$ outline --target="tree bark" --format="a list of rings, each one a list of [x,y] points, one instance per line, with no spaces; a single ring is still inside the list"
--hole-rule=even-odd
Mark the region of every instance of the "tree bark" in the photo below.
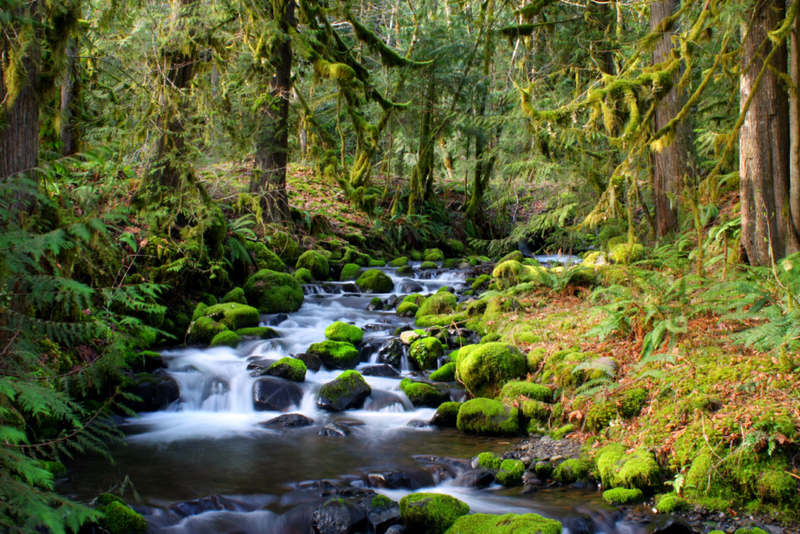
[[[740,133],[740,188],[742,223],[742,242],[752,265],[767,265],[796,250],[797,238],[790,211],[789,196],[790,191],[789,152],[790,145],[788,93],[779,75],[786,74],[787,58],[786,47],[782,46],[775,53],[755,92]],[[742,72],[740,86],[742,112],[754,89],[755,82],[774,46],[767,36],[768,32],[775,29],[784,17],[784,0],[759,1],[753,11],[753,19],[743,44]]]
[[[4,116],[0,118],[0,171],[0,178],[6,178],[25,172],[32,172],[37,165],[39,149],[39,103],[35,94],[35,88],[38,77],[38,72],[34,61],[28,58],[23,61],[28,76],[27,85],[16,95],[10,107],[6,105],[0,112]],[[5,102],[9,96],[1,75],[0,78],[0,102]]]
[[[61,147],[61,155],[64,157],[72,155],[80,151],[80,130],[78,120],[80,109],[81,76],[77,59],[78,51],[78,44],[76,38],[71,38],[67,46],[67,56],[64,77],[61,88],[61,129],[60,133]]]
[[[790,91],[790,203],[791,219],[795,232],[800,236],[800,15],[795,20],[790,39],[790,75],[793,86]],[[792,3],[799,0],[786,0],[786,8],[788,11]]]
[[[418,153],[418,160],[412,175],[411,188],[409,197],[408,214],[419,214],[429,189],[428,184],[433,180],[433,163],[434,141],[431,136],[432,132],[433,113],[435,94],[435,81],[433,75],[429,81],[426,99],[421,120]]]
[[[691,175],[694,171],[693,131],[689,121],[685,120],[678,124],[674,133],[674,141],[667,147],[653,154],[653,166],[651,178],[654,204],[655,228],[657,237],[664,237],[678,231],[678,210],[684,175]],[[657,103],[654,116],[654,131],[658,131],[680,112],[688,98],[687,94],[674,86],[665,97]],[[660,0],[650,4],[650,24],[652,32],[668,17],[674,14],[680,4],[679,0]],[[672,41],[673,31],[665,31],[658,40],[653,53],[653,64],[659,64],[671,58],[674,45]],[[679,73],[674,74],[674,84],[678,83]]]
[[[292,52],[291,43],[288,33],[294,22],[295,0],[273,3],[276,9],[273,13],[274,20],[278,23],[282,34],[280,43],[276,48],[273,64],[276,69],[269,85],[270,104],[262,110],[262,127],[257,136],[255,151],[255,165],[250,187],[252,193],[260,195],[264,220],[276,223],[290,223],[290,213],[286,185],[286,171],[288,159],[288,150],[289,130],[288,126],[289,110],[289,101],[292,89],[291,73],[292,63]]]

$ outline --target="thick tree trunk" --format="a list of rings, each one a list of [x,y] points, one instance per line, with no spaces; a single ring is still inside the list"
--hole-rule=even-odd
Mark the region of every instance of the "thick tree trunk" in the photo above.
[[[796,249],[797,237],[792,220],[789,202],[790,184],[789,161],[789,116],[788,93],[779,75],[786,73],[787,58],[786,47],[782,46],[775,54],[770,66],[765,72],[755,92],[740,133],[740,188],[742,223],[742,241],[750,263],[756,265],[767,265]],[[743,43],[742,72],[740,85],[742,111],[754,88],[755,82],[774,44],[766,37],[768,32],[775,29],[784,17],[784,0],[759,1],[754,11],[752,23]]]
[[[69,41],[66,51],[67,55],[65,72],[61,88],[61,128],[60,135],[62,156],[70,156],[80,151],[80,130],[78,120],[80,106],[81,76],[77,59],[78,51],[78,43],[74,38]]]
[[[483,197],[486,184],[488,180],[488,161],[486,158],[487,141],[485,132],[480,132],[475,135],[475,164],[472,191],[469,199],[467,203],[466,215],[468,219],[480,226],[483,221]],[[478,112],[478,117],[482,118],[485,114],[486,105],[488,97],[488,89],[484,86],[482,91],[480,104]]]
[[[692,175],[694,168],[693,132],[689,121],[683,121],[677,126],[672,144],[653,155],[652,186],[655,216],[655,228],[657,237],[664,237],[678,230],[678,209],[684,174]],[[680,91],[674,86],[671,91],[657,104],[654,117],[654,131],[658,131],[680,112],[688,97],[684,91]],[[680,4],[679,0],[660,0],[650,4],[650,22],[651,30],[655,30],[666,18],[674,14]],[[673,31],[663,33],[657,42],[653,55],[653,64],[659,64],[671,58],[674,45],[672,41]],[[677,72],[674,81],[677,85],[679,75]]]
[[[431,136],[432,131],[433,113],[435,94],[435,81],[432,77],[429,82],[426,101],[421,120],[418,154],[418,160],[412,175],[408,209],[408,214],[418,214],[429,190],[429,184],[433,178],[433,163],[434,141]]]
[[[37,81],[38,74],[35,63],[27,58],[24,62],[28,77],[28,82],[15,98],[10,106],[6,105],[0,112],[4,114],[0,133],[0,178],[7,178],[20,173],[33,171],[37,165],[39,148],[39,105],[34,88]],[[6,102],[9,96],[1,75],[0,78],[0,102]]]
[[[800,236],[800,15],[795,20],[790,39],[790,75],[793,87],[790,92],[790,207],[792,223],[796,233]],[[792,3],[800,0],[786,0],[787,11]]]
[[[289,103],[292,87],[291,79],[292,57],[292,50],[288,32],[294,21],[295,2],[290,0],[281,6],[282,12],[272,13],[284,35],[281,43],[277,47],[275,61],[275,72],[270,82],[270,104],[263,112],[261,129],[256,140],[254,173],[250,186],[250,191],[261,196],[265,220],[277,223],[290,223],[290,215],[286,184],[286,171],[288,159],[288,150],[289,130],[288,126],[289,110]],[[282,4],[275,1],[274,6]]]

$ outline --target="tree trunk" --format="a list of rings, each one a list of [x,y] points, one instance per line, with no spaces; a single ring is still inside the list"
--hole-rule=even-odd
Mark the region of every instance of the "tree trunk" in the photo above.
[[[786,47],[782,46],[774,55],[770,67],[764,73],[745,118],[740,134],[740,188],[742,223],[742,240],[750,263],[754,265],[767,265],[796,249],[797,237],[792,220],[789,203],[790,178],[789,167],[789,117],[788,94],[779,76],[786,73],[787,58]],[[754,84],[774,44],[766,38],[768,32],[775,29],[784,17],[784,0],[767,0],[759,3],[753,11],[753,20],[743,44],[742,72],[740,85],[742,112],[754,88]]]
[[[488,162],[486,159],[486,153],[487,141],[485,132],[478,132],[475,136],[475,165],[472,191],[469,199],[467,203],[466,217],[478,226],[481,225],[483,217],[482,209],[483,201],[483,196],[488,178],[487,173]],[[480,105],[478,112],[478,117],[482,119],[484,117],[488,96],[488,88],[484,85],[482,89]]]
[[[418,154],[418,160],[412,175],[408,212],[410,214],[419,214],[428,189],[428,182],[432,180],[434,141],[431,137],[435,94],[435,81],[432,77],[429,83],[421,121]]]
[[[71,38],[68,43],[66,52],[67,56],[64,77],[61,88],[61,129],[60,133],[61,147],[61,155],[65,157],[75,154],[80,151],[80,131],[78,120],[80,109],[81,76],[77,59],[78,53],[78,44],[76,38]]]
[[[800,236],[800,15],[795,20],[790,39],[790,75],[793,87],[790,92],[790,207],[792,223],[796,233]],[[786,0],[787,11],[793,2],[799,0]]]
[[[265,220],[270,222],[290,224],[289,204],[286,189],[286,170],[288,159],[288,149],[289,131],[288,127],[289,103],[292,87],[291,81],[292,53],[291,42],[287,32],[294,23],[295,0],[289,0],[285,2],[275,2],[273,16],[282,31],[281,42],[276,48],[276,54],[274,58],[275,73],[270,82],[270,104],[262,110],[262,129],[257,135],[255,151],[255,165],[250,187],[251,192],[260,195]]]
[[[684,174],[691,175],[694,171],[693,131],[689,121],[683,120],[676,128],[673,142],[667,147],[653,154],[653,167],[651,176],[655,217],[655,228],[657,237],[664,237],[678,231],[678,207],[681,194]],[[666,96],[658,102],[654,116],[654,131],[658,131],[680,112],[689,97],[675,85]],[[661,0],[650,4],[650,21],[651,31],[656,29],[666,18],[674,14],[680,4],[679,0]],[[673,31],[667,31],[658,39],[653,55],[653,64],[659,64],[671,58],[674,46],[672,41]],[[678,83],[679,73],[674,74],[674,84]]]

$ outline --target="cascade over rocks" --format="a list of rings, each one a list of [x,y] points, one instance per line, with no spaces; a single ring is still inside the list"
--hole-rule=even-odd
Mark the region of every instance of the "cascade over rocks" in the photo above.
[[[126,392],[135,395],[141,399],[140,401],[122,400],[128,408],[138,412],[148,412],[161,410],[180,398],[180,390],[178,384],[172,377],[158,372],[152,374],[142,373],[131,376],[124,388]]]

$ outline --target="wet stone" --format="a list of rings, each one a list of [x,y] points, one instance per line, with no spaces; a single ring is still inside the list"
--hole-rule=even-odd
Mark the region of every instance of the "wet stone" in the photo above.
[[[267,428],[278,428],[276,427],[288,428],[303,427],[313,425],[313,420],[301,414],[293,413],[295,414],[285,414],[261,423],[258,425]]]
[[[344,499],[330,499],[321,506],[314,512],[312,524],[314,532],[321,534],[348,534],[360,531],[367,526],[367,519],[366,514],[362,508]]]
[[[309,371],[315,372],[319,371],[322,366],[322,361],[317,355],[305,353],[301,353],[294,356],[304,363]]]
[[[319,436],[330,437],[345,437],[349,435],[351,431],[347,426],[334,423],[330,423],[323,426],[318,433]]]
[[[299,406],[302,398],[302,390],[294,383],[280,378],[270,377],[264,377],[257,380],[253,387],[253,397],[255,410],[260,411],[285,411],[294,406]]]
[[[367,480],[371,488],[372,487],[386,489],[406,489],[410,490],[414,489],[412,481],[408,474],[401,471],[390,471],[392,472],[380,473],[372,473],[367,476]]]
[[[277,326],[283,322],[289,319],[288,314],[283,313],[277,314],[266,321],[266,326]]]
[[[460,487],[477,488],[485,488],[489,486],[493,483],[495,478],[493,472],[483,469],[473,469],[459,475],[453,483],[455,485]]]
[[[358,369],[363,376],[371,376],[395,378],[400,376],[400,374],[393,366],[386,364],[373,364],[369,365],[366,365]]]

